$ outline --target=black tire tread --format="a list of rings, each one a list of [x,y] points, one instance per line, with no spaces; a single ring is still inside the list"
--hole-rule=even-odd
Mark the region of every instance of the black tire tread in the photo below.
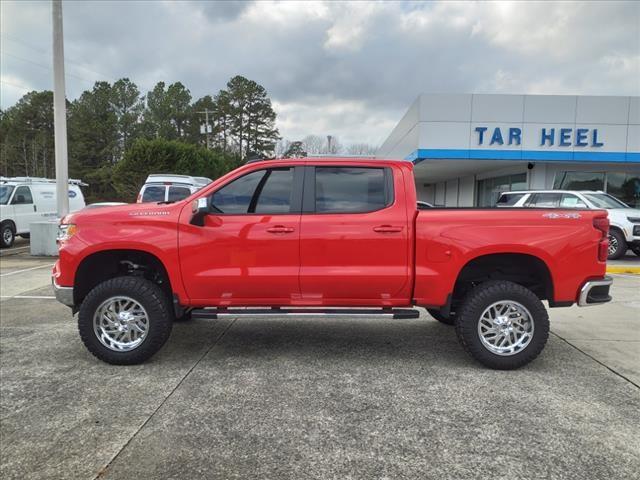
[[[78,317],[78,327],[81,339],[89,351],[97,358],[108,363],[116,365],[132,365],[141,363],[153,356],[164,344],[171,334],[173,319],[172,309],[165,294],[159,286],[150,281],[140,277],[128,276],[121,276],[104,281],[91,290],[81,305]],[[96,337],[93,331],[93,316],[96,308],[107,298],[119,294],[129,296],[142,303],[150,317],[150,331],[144,342],[137,348],[128,352],[114,352],[103,346]]]
[[[627,249],[627,245],[626,240],[623,234],[619,230],[615,229],[611,229],[609,233],[610,235],[615,236],[618,242],[619,247],[617,252],[612,256],[608,256],[608,260],[614,260],[618,259],[622,257],[626,254]]]
[[[498,280],[493,280],[482,283],[471,290],[466,296],[457,312],[455,327],[457,336],[464,349],[475,359],[487,367],[502,370],[517,369],[533,361],[543,350],[549,336],[549,325],[548,314],[543,304],[532,291],[514,282]],[[490,303],[500,300],[511,299],[523,304],[529,311],[533,317],[535,326],[534,337],[529,344],[523,351],[512,356],[500,356],[492,353],[481,344],[477,331],[478,310],[484,310]]]

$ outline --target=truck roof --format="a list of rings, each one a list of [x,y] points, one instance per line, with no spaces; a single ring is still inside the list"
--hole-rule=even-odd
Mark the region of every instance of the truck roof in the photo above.
[[[195,186],[203,186],[209,184],[212,180],[206,177],[196,177],[187,175],[173,174],[149,174],[145,182],[146,183],[177,183],[190,185]]]

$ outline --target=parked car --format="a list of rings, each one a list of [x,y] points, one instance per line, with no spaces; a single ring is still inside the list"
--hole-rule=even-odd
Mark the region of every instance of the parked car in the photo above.
[[[150,174],[141,189],[137,198],[137,203],[154,202],[175,202],[183,199],[205,186],[211,183],[211,179],[204,177],[196,177],[184,175],[164,174]]]
[[[59,256],[52,273],[56,298],[78,313],[79,334],[88,350],[101,360],[115,364],[137,364],[151,357],[168,340],[175,319],[252,315],[357,315],[367,317],[416,318],[420,313],[412,306],[425,306],[434,317],[445,324],[455,324],[460,343],[474,358],[490,368],[513,369],[529,363],[542,351],[549,333],[549,320],[542,299],[552,307],[596,305],[610,301],[611,278],[605,276],[609,224],[605,210],[582,210],[578,216],[572,209],[418,209],[412,163],[401,161],[349,159],[285,159],[250,163],[223,176],[184,201],[167,204],[140,204],[78,212],[62,219],[59,232]]]
[[[417,205],[418,209],[425,209],[432,208],[435,207],[431,204],[427,202],[421,201],[417,201]]]
[[[30,223],[57,216],[56,185],[55,180],[32,177],[0,177],[0,245],[4,248],[10,247],[14,242],[16,234],[27,239],[30,234]],[[72,212],[84,208],[85,202],[80,186],[87,186],[78,179],[69,181],[69,207]]]
[[[640,210],[630,207],[613,196],[600,191],[539,190],[515,191],[502,193],[497,202],[498,207],[527,207],[604,209],[608,211],[610,224],[609,237],[609,248],[608,259],[617,259],[625,255],[629,248],[640,257]]]

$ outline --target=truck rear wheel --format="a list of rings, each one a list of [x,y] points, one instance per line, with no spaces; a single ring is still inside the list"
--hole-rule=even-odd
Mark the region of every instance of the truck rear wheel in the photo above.
[[[153,356],[164,344],[171,334],[173,317],[165,294],[155,283],[140,277],[124,276],[110,279],[96,286],[83,301],[78,315],[78,326],[81,339],[89,351],[99,359],[111,364],[128,365],[141,363]]]
[[[468,293],[456,315],[456,333],[461,344],[473,358],[489,368],[507,370],[519,368],[534,360],[544,348],[549,334],[549,324],[548,315],[544,306],[534,293],[522,286],[508,281],[488,281],[476,287]]]

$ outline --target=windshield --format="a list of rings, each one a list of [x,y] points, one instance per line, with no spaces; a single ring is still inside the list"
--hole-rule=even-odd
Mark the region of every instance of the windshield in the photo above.
[[[14,188],[14,186],[8,185],[0,185],[0,204],[4,205],[8,204],[9,199]]]
[[[598,208],[608,209],[621,208],[631,208],[616,198],[606,194],[583,194],[586,198]]]

